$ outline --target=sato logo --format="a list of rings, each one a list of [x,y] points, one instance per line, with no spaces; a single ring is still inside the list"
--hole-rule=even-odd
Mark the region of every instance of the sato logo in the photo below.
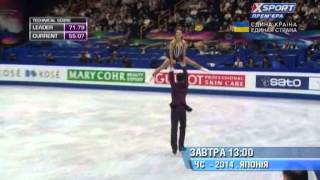
[[[283,76],[262,76],[258,75],[256,79],[256,87],[259,88],[268,88],[287,89],[308,89],[309,87],[309,78],[307,77],[301,77]]]
[[[296,3],[254,3],[251,8],[251,13],[294,13],[296,8]]]

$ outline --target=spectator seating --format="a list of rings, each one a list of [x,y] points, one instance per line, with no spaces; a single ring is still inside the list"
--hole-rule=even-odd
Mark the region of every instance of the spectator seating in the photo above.
[[[107,60],[111,54],[111,49],[107,48],[92,48],[88,50],[91,56],[88,62],[80,62],[80,54],[85,50],[82,48],[70,48],[67,50],[63,48],[54,47],[54,48],[43,47],[39,48],[29,47],[24,47],[22,48],[9,49],[4,51],[4,60],[0,62],[3,64],[21,64],[44,65],[76,66],[112,67],[122,67],[122,61],[124,56],[127,56],[132,63],[134,68],[150,68],[151,60],[158,59],[163,55],[163,50],[159,49],[147,49],[145,54],[141,54],[141,48],[126,47],[122,47],[117,50],[117,57],[114,64],[110,64]],[[256,54],[247,52],[243,53],[224,55],[199,55],[195,49],[190,49],[186,52],[188,56],[196,61],[203,66],[213,70],[249,70],[282,71],[286,71],[290,72],[297,71],[306,71],[310,72],[319,71],[320,67],[315,60],[307,61],[306,50],[268,50],[263,54]],[[262,60],[266,56],[269,58],[270,62],[276,61],[276,59],[280,54],[287,68],[273,69],[261,69]],[[246,64],[249,56],[252,56],[258,68],[233,68],[232,65],[238,55],[245,65]],[[51,52],[55,58],[55,62],[48,62],[46,55]],[[102,62],[100,63],[95,62],[94,57],[98,53],[101,57]],[[10,60],[9,56],[13,53],[16,55],[16,60]],[[320,57],[320,52],[313,57],[316,59]],[[160,64],[164,60],[158,60]]]

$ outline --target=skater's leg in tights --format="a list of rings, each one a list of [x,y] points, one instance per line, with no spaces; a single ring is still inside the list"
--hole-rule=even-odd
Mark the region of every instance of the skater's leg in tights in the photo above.
[[[205,68],[193,60],[186,56],[186,58],[185,56],[186,60],[187,64],[188,64],[196,68],[197,69],[204,71],[209,71],[209,70]]]
[[[156,69],[155,70],[153,73],[153,77],[154,76],[160,72],[161,70],[165,69],[169,66],[170,62],[170,61],[167,57],[165,60],[161,65],[162,66],[160,66]]]

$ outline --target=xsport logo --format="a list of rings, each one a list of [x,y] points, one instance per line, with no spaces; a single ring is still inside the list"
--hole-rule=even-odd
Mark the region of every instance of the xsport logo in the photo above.
[[[285,89],[302,89],[304,90],[309,89],[309,79],[308,77],[304,77],[286,76],[267,76],[257,75],[256,78],[256,87],[259,88],[266,88]]]
[[[296,3],[253,3],[252,7],[251,8],[251,18],[254,19],[282,19],[284,18],[284,14],[290,13],[294,13],[296,8]]]

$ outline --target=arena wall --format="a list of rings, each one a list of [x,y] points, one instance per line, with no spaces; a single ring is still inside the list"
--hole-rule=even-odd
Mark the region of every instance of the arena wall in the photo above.
[[[158,91],[170,91],[170,86],[168,80],[168,71],[163,71],[157,75],[154,79],[151,80],[153,69],[116,68],[109,68],[65,66],[51,66],[29,65],[0,65],[0,85],[30,85],[60,87],[68,87],[91,88],[125,90]],[[284,97],[297,98],[320,99],[320,74],[314,73],[290,73],[268,72],[252,72],[230,71],[214,71],[207,73],[195,70],[189,70],[189,75],[190,93],[216,94],[233,95]]]

